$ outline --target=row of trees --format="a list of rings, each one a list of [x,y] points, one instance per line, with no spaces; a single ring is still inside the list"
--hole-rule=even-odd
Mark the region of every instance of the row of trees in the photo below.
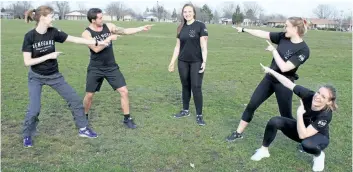
[[[287,17],[279,14],[265,15],[263,9],[257,2],[253,1],[246,1],[241,4],[237,4],[230,2],[225,2],[223,5],[223,9],[219,10],[212,10],[206,3],[202,6],[195,6],[196,11],[197,15],[197,19],[206,22],[219,21],[220,17],[232,19],[232,23],[238,23],[242,22],[245,18],[255,22],[257,20],[262,22],[267,20],[276,19],[284,19]],[[129,8],[121,1],[116,1],[108,4],[105,9],[106,13],[111,16],[115,16],[118,20],[122,19],[124,15],[128,14],[138,19],[142,19],[146,15],[152,15],[158,18],[158,20],[169,18],[176,20],[181,18],[181,13],[174,8],[172,14],[165,8],[163,4],[156,3],[149,8],[147,7],[145,11],[141,14],[137,14],[133,9]],[[343,14],[338,12],[335,8],[329,5],[321,4],[313,9],[313,13],[317,18],[324,19],[341,19]],[[11,4],[5,9],[1,9],[2,12],[9,10],[13,12],[15,18],[24,18],[24,12],[28,9],[33,8],[31,1],[18,1]],[[58,12],[60,19],[64,18],[65,14],[70,11],[70,7],[69,2],[65,1],[54,1],[50,2],[47,2],[46,5],[50,6]],[[87,8],[83,2],[77,2],[78,10],[83,13],[87,13]]]

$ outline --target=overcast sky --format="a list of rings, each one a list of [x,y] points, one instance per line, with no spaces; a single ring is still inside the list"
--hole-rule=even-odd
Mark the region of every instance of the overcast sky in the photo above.
[[[352,11],[352,0],[255,0],[264,10],[264,14],[271,14],[275,13],[282,14],[286,16],[314,17],[313,10],[317,5],[322,4],[328,4],[332,6],[338,10],[340,15],[342,10],[342,14],[346,16],[351,15]],[[151,7],[157,3],[157,0],[123,0],[124,4],[139,13],[145,11],[146,7]],[[216,10],[215,9],[222,13],[222,9],[225,3],[233,2],[233,3],[241,5],[243,1],[237,0],[239,1],[211,0],[192,0],[193,4],[199,5],[208,4],[212,10]],[[87,0],[85,1],[74,1],[70,2],[71,11],[72,10],[78,9],[78,2],[84,2],[86,8],[98,7],[104,9],[112,0]],[[159,4],[162,4],[168,10],[172,12],[175,7],[179,12],[186,0],[158,0]],[[33,6],[36,7],[40,5],[46,4],[47,1],[32,1]],[[11,1],[2,2],[5,7],[11,3]]]

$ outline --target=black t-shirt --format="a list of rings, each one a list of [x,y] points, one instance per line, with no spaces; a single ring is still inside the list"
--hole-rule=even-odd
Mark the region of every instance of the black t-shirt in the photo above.
[[[302,99],[304,105],[305,113],[303,116],[304,122],[306,127],[310,125],[310,124],[320,133],[328,137],[329,139],[329,123],[331,122],[332,118],[332,112],[330,109],[326,110],[314,111],[311,109],[312,103],[313,98],[315,94],[315,92],[304,87],[299,85],[296,85],[293,90],[294,93]]]
[[[64,32],[57,29],[53,27],[49,27],[44,35],[39,33],[34,29],[31,30],[25,34],[22,49],[23,52],[31,52],[32,54],[32,58],[36,58],[55,52],[55,42],[63,43],[67,39],[68,35]],[[57,59],[50,59],[41,63],[34,65],[31,66],[31,70],[36,73],[43,75],[50,75],[59,72],[58,66]]]
[[[117,65],[115,61],[114,53],[113,51],[113,47],[112,40],[109,45],[99,52],[97,53],[90,49],[90,62],[89,67],[106,68],[112,67],[116,67]],[[87,27],[86,30],[88,30],[93,38],[99,41],[103,41],[111,35],[111,33],[107,25],[103,23],[103,27],[102,31],[98,32],[92,30],[91,28]]]
[[[310,52],[309,48],[305,42],[298,43],[296,44],[291,42],[290,39],[285,37],[285,32],[270,32],[270,39],[273,43],[278,45],[277,50],[282,59],[286,62],[288,61],[292,62],[295,66],[295,68],[289,71],[283,73],[278,66],[274,59],[272,60],[270,68],[283,75],[293,80],[297,80],[298,76],[296,72],[301,64],[302,64],[309,58]]]
[[[191,62],[203,62],[200,41],[200,37],[204,36],[208,36],[208,32],[206,27],[205,24],[199,21],[194,21],[192,24],[188,25],[185,23],[180,32],[177,36],[180,40],[180,50],[178,59],[182,61]]]

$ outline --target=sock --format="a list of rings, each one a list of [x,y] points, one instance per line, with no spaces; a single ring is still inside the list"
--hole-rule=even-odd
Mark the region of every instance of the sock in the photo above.
[[[130,118],[130,114],[125,114],[124,116],[124,120],[128,120]]]
[[[185,109],[182,111],[189,112],[189,110],[185,110]]]
[[[82,131],[86,129],[86,127],[82,128],[80,128],[80,131]]]

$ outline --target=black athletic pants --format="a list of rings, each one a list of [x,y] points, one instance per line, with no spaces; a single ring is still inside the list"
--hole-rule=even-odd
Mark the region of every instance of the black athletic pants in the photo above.
[[[280,83],[273,78],[271,77],[273,76],[266,75],[256,88],[244,112],[243,111],[242,120],[243,120],[249,123],[252,120],[254,113],[258,107],[274,93],[275,93],[281,116],[283,116],[289,118],[294,119],[292,116],[292,96],[293,94],[291,90],[285,87]]]
[[[178,60],[178,69],[181,82],[182,86],[182,93],[183,109],[185,110],[189,110],[189,105],[191,96],[191,92],[192,90],[197,115],[202,115],[203,99],[201,87],[204,73],[199,73],[199,72],[202,62],[187,62]]]
[[[277,130],[281,130],[283,134],[287,136],[289,138],[297,142],[301,143],[302,146],[304,151],[306,152],[317,156],[320,155],[321,151],[325,149],[329,144],[329,138],[326,136],[322,134],[318,133],[310,137],[304,139],[300,139],[297,130],[297,122],[296,120],[278,116],[270,119],[267,125],[265,130],[263,142],[263,146],[268,147],[275,138],[277,133]]]

